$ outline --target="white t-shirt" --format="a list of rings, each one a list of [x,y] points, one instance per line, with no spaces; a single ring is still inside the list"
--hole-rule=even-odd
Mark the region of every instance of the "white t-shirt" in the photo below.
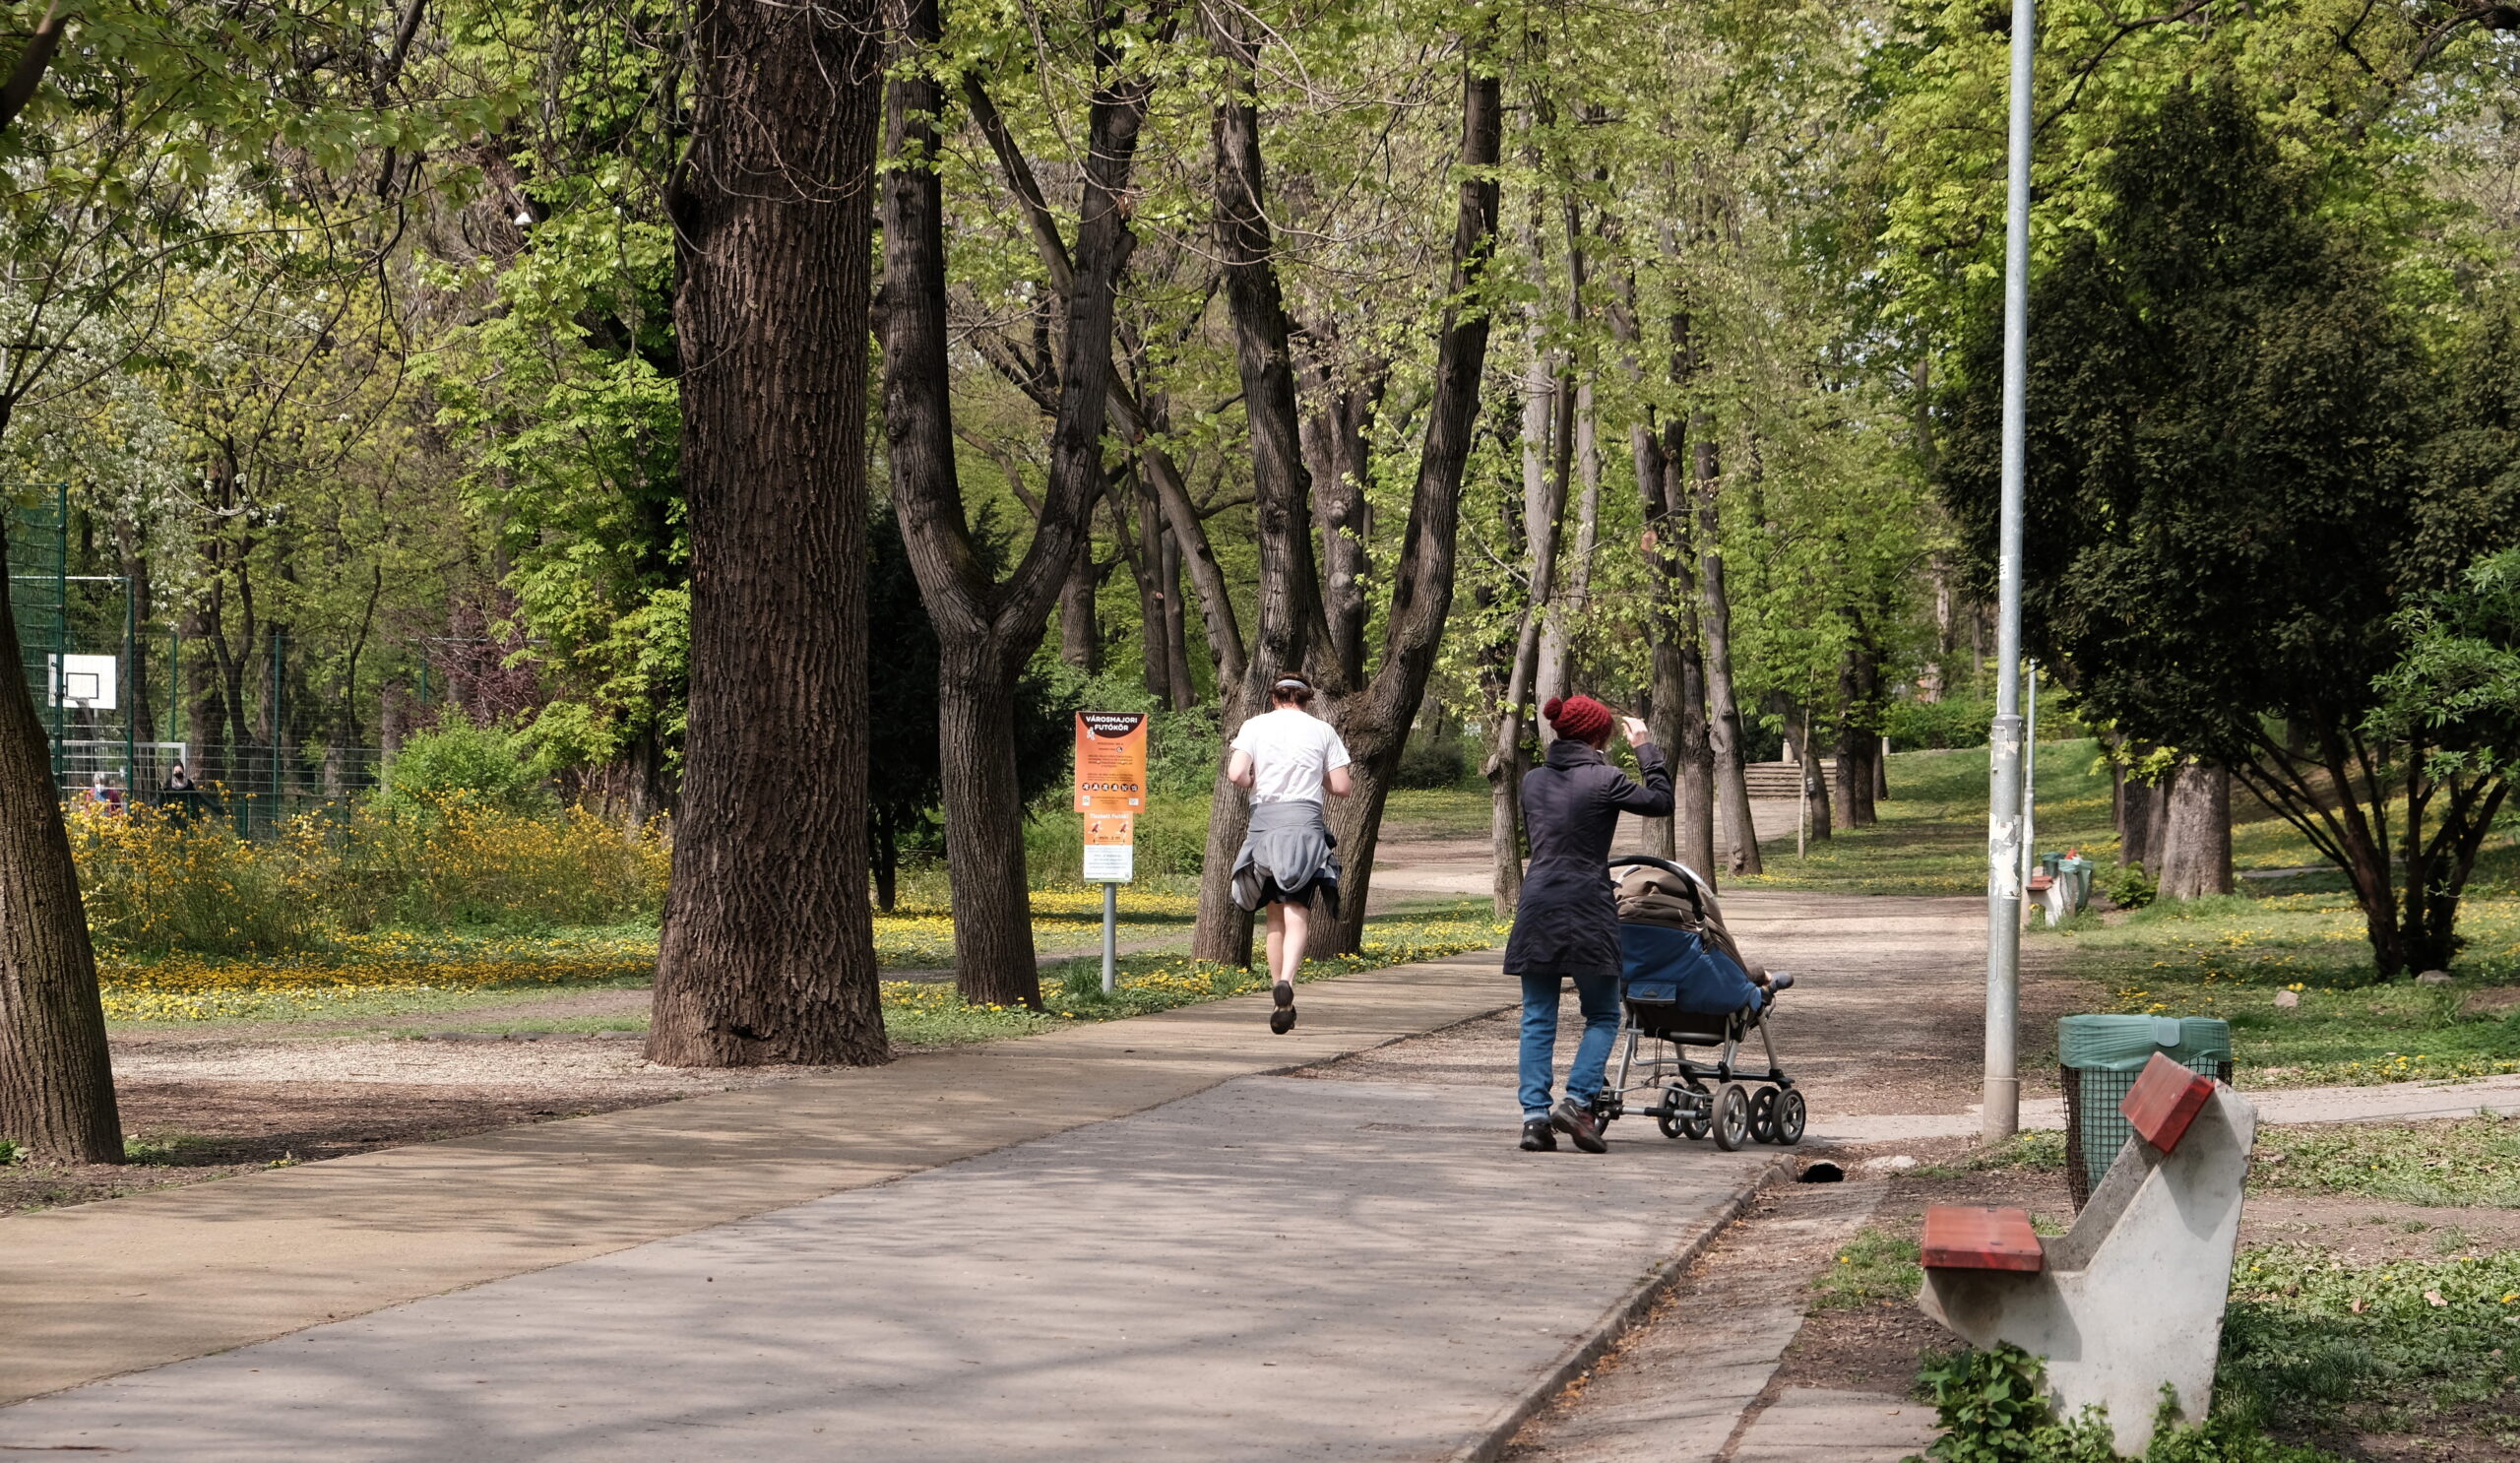
[[[1283,707],[1246,721],[1230,743],[1231,749],[1249,754],[1255,767],[1250,800],[1253,804],[1293,800],[1322,801],[1326,772],[1350,765],[1350,754],[1332,726],[1295,707]]]

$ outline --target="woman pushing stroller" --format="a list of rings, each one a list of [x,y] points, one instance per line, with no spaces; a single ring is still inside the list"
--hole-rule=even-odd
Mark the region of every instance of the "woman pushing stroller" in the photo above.
[[[1323,795],[1346,797],[1354,791],[1349,753],[1335,730],[1306,710],[1316,694],[1306,677],[1289,672],[1272,683],[1272,711],[1245,721],[1230,743],[1228,780],[1250,791],[1250,826],[1230,875],[1235,903],[1248,912],[1267,906],[1266,950],[1273,990],[1272,1032],[1284,1035],[1295,1025],[1294,982],[1303,962],[1312,901],[1321,899],[1334,920],[1338,914],[1339,868],[1324,813]]]
[[[1618,1028],[1621,951],[1617,906],[1605,869],[1621,812],[1649,818],[1670,815],[1674,801],[1665,757],[1641,719],[1620,718],[1644,779],[1641,787],[1604,758],[1615,720],[1608,708],[1591,697],[1551,698],[1542,711],[1556,732],[1544,764],[1527,774],[1519,790],[1530,855],[1503,967],[1521,980],[1524,1000],[1519,1062],[1524,1151],[1554,1151],[1556,1132],[1564,1132],[1586,1153],[1607,1151],[1592,1113]],[[1562,981],[1574,984],[1585,1027],[1560,1103],[1549,1102]]]

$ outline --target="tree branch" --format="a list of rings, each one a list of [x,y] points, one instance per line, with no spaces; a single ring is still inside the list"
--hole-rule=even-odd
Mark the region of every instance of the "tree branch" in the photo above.
[[[71,17],[65,11],[61,0],[52,0],[5,83],[0,83],[0,131],[5,131],[32,99],[64,35]]]

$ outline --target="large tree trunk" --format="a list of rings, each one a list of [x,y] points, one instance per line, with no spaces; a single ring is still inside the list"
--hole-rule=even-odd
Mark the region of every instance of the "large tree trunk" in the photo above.
[[[2117,861],[2120,866],[2141,865],[2149,871],[2152,865],[2146,862],[2156,792],[2150,784],[2140,781],[2120,765],[2116,771],[2117,793],[2116,796],[2119,845]]]
[[[1022,663],[983,639],[940,640],[938,688],[940,782],[953,792],[945,809],[947,861],[952,896],[958,987],[966,1000],[998,1004],[1040,1005],[1037,956],[1031,921],[1023,827],[1025,816],[1015,763],[1008,751],[1015,743],[1015,690]]]
[[[1461,479],[1468,461],[1488,331],[1485,314],[1450,307],[1441,330],[1418,477],[1385,620],[1382,665],[1360,688],[1361,666],[1342,661],[1325,617],[1306,521],[1299,421],[1290,382],[1283,381],[1286,323],[1263,200],[1252,44],[1232,17],[1219,17],[1214,40],[1233,71],[1234,92],[1221,99],[1215,114],[1219,249],[1253,439],[1255,503],[1262,573],[1259,631],[1247,656],[1201,526],[1176,477],[1156,475],[1171,525],[1189,553],[1218,666],[1222,723],[1228,732],[1265,704],[1259,694],[1278,668],[1300,664],[1328,685],[1328,712],[1350,745],[1356,794],[1327,809],[1349,876],[1339,920],[1317,923],[1311,949],[1354,949],[1368,900],[1371,863],[1383,799],[1435,657],[1450,603]],[[1470,38],[1464,100],[1462,168],[1448,297],[1469,298],[1492,250],[1499,189],[1491,175],[1501,132],[1501,94],[1493,73],[1480,76],[1493,28]],[[1220,758],[1193,953],[1208,959],[1248,962],[1250,919],[1227,898],[1227,878],[1248,822],[1247,802],[1223,777]],[[1133,414],[1115,392],[1114,416]]]
[[[1229,83],[1213,115],[1218,260],[1233,331],[1252,455],[1254,519],[1259,558],[1258,622],[1239,689],[1223,699],[1227,734],[1270,705],[1269,685],[1284,671],[1308,670],[1321,680],[1319,661],[1330,649],[1312,544],[1308,483],[1284,300],[1274,265],[1272,231],[1264,210],[1264,179],[1253,76],[1255,46],[1239,30],[1239,17],[1217,14],[1211,40],[1229,66]],[[1213,795],[1208,868],[1196,940],[1201,957],[1248,963],[1250,918],[1241,912],[1210,914],[1210,904],[1230,904],[1223,896],[1249,818],[1246,795],[1226,780],[1221,765]]]
[[[2157,876],[2162,899],[2187,899],[2234,892],[2230,815],[2231,774],[2225,766],[2182,761],[2169,779],[2166,815],[2167,837]]]
[[[1721,543],[1718,499],[1721,477],[1718,449],[1702,413],[1691,421],[1697,505],[1700,566],[1712,747],[1719,822],[1729,854],[1728,867],[1732,873],[1760,874],[1762,865],[1742,761],[1743,732],[1731,662],[1730,609]]]
[[[1543,685],[1550,666],[1545,628],[1554,595],[1557,548],[1565,506],[1566,477],[1547,472],[1544,451],[1550,402],[1558,392],[1537,330],[1529,334],[1533,355],[1525,379],[1526,399],[1523,410],[1527,601],[1520,618],[1504,702],[1491,711],[1493,726],[1484,773],[1489,784],[1491,803],[1492,895],[1499,917],[1510,915],[1520,899],[1522,860],[1519,786],[1528,769],[1523,748],[1524,732],[1531,730],[1544,750],[1555,733],[1540,710],[1556,691]]]
[[[1042,246],[1066,300],[1049,472],[1025,558],[1002,584],[991,579],[975,550],[955,470],[946,311],[945,228],[936,159],[943,95],[924,64],[943,34],[936,0],[905,0],[899,15],[904,51],[887,95],[888,149],[895,160],[885,182],[885,421],[896,505],[909,554],[940,645],[943,792],[959,993],[973,1003],[1040,1005],[1026,878],[1012,729],[1012,688],[1085,544],[1094,501],[1102,487],[1103,423],[1111,411],[1114,294],[1133,241],[1127,222],[1136,142],[1152,86],[1145,71],[1123,71],[1108,50],[1090,104],[1074,263],[1060,253],[1053,226]],[[1117,25],[1117,13],[1104,13],[1098,25]]]
[[[20,666],[18,634],[6,587],[5,519],[0,519],[0,641],[11,657],[0,673],[0,1131],[39,1157],[74,1162],[120,1163],[123,1149],[93,949],[52,773],[49,742]]]
[[[1565,477],[1570,454],[1578,489],[1575,494],[1575,540],[1564,572],[1564,588],[1549,606],[1544,638],[1542,682],[1535,692],[1544,702],[1547,697],[1575,692],[1573,642],[1590,603],[1591,564],[1598,544],[1602,473],[1591,380],[1570,378],[1560,385],[1566,401],[1560,413],[1558,477]],[[1562,482],[1558,494],[1567,492]]]
[[[1438,335],[1434,381],[1402,547],[1392,571],[1381,661],[1370,681],[1336,708],[1355,760],[1355,794],[1330,814],[1351,867],[1339,919],[1317,925],[1309,950],[1314,956],[1356,951],[1360,946],[1383,804],[1437,657],[1452,601],[1462,486],[1476,432],[1480,383],[1490,334],[1485,312],[1456,302],[1448,306]],[[1456,220],[1446,299],[1474,300],[1491,253],[1498,222],[1499,190],[1492,174],[1501,145],[1502,94],[1488,55],[1492,34],[1486,29],[1465,37],[1466,70]]]
[[[1186,629],[1186,604],[1183,591],[1182,556],[1178,539],[1166,525],[1161,536],[1161,553],[1158,583],[1162,599],[1161,626],[1167,681],[1166,705],[1174,711],[1196,705],[1198,696],[1191,669]]]
[[[871,216],[883,56],[869,5],[702,0],[692,21],[697,88],[691,153],[672,201],[683,274],[676,308],[692,569],[689,713],[681,817],[655,992],[649,1058],[671,1066],[886,1061],[868,901],[865,643],[867,342]]]
[[[1058,609],[1062,662],[1090,673],[1101,670],[1101,633],[1097,608],[1098,587],[1090,535],[1081,542],[1061,589]]]
[[[1821,774],[1815,745],[1814,719],[1808,707],[1790,705],[1787,712],[1787,733],[1799,783],[1802,805],[1796,814],[1809,842],[1831,839],[1833,831],[1830,792]]]
[[[1312,505],[1319,538],[1324,608],[1331,656],[1342,666],[1361,667],[1365,656],[1365,633],[1370,612],[1366,591],[1369,507],[1365,486],[1369,465],[1365,433],[1381,391],[1379,378],[1361,383],[1350,381],[1335,365],[1315,360],[1307,373],[1316,408],[1304,417],[1303,449],[1311,477]]]
[[[1642,419],[1631,426],[1631,445],[1645,527],[1643,546],[1653,597],[1651,722],[1658,740],[1670,753],[1675,793],[1674,816],[1648,824],[1657,851],[1711,878],[1715,867],[1712,753],[1706,710],[1704,663],[1700,640],[1697,591],[1691,566],[1692,534],[1676,424],[1667,443]]]
[[[1837,800],[1833,808],[1840,823],[1851,828],[1872,827],[1877,821],[1876,797],[1880,776],[1880,736],[1870,727],[1879,683],[1877,661],[1869,645],[1859,640],[1849,648],[1842,662],[1840,733],[1836,769]]]

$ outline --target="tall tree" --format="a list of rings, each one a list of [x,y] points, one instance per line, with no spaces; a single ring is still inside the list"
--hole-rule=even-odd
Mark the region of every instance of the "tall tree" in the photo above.
[[[886,1061],[868,901],[865,444],[872,208],[884,58],[874,9],[862,0],[701,0],[692,18],[692,143],[670,200],[683,271],[676,310],[691,547],[691,676],[683,803],[656,985],[650,1059],[673,1065]]]
[[[1115,289],[1135,240],[1129,225],[1137,140],[1157,81],[1141,43],[1162,47],[1177,23],[1170,6],[1159,3],[1138,29],[1116,8],[1096,8],[1089,36],[1093,73],[1074,261],[1060,260],[1064,313],[1048,472],[1032,542],[1011,574],[999,581],[976,550],[956,471],[946,317],[946,234],[936,143],[946,97],[936,71],[944,27],[935,0],[905,0],[896,20],[903,46],[887,104],[889,168],[884,205],[885,420],[895,507],[940,645],[940,752],[959,990],[968,1001],[1040,1006],[1040,994],[1031,922],[1015,734],[1017,682],[1081,556],[1102,472],[1103,436],[1111,390]]]
[[[1216,108],[1218,231],[1260,494],[1279,482],[1290,531],[1273,535],[1267,509],[1262,513],[1260,640],[1245,670],[1243,714],[1265,704],[1265,687],[1277,667],[1299,666],[1312,672],[1351,754],[1355,792],[1328,812],[1348,874],[1339,919],[1315,924],[1310,952],[1317,956],[1358,948],[1383,806],[1433,664],[1452,601],[1462,483],[1470,452],[1490,328],[1480,286],[1494,247],[1500,192],[1492,172],[1501,143],[1501,88],[1488,53],[1491,20],[1467,36],[1455,219],[1425,426],[1377,664],[1347,663],[1328,630],[1310,537],[1293,379],[1284,360],[1287,325],[1263,182],[1253,41],[1227,18],[1213,32],[1231,78]],[[1218,858],[1220,824],[1239,843],[1248,805],[1219,772],[1195,949],[1206,959],[1238,959],[1247,954],[1247,918],[1237,933],[1226,888],[1234,848]]]
[[[8,278],[9,344],[0,353],[0,434],[60,375],[116,373],[149,348],[160,322],[168,274],[240,234],[336,227],[337,184],[376,159],[361,146],[381,133],[434,148],[461,132],[439,108],[406,101],[395,90],[402,42],[381,38],[366,7],[325,2],[239,18],[232,7],[206,3],[71,5],[58,0],[44,5],[0,89],[0,155],[18,180],[0,201],[0,263]],[[45,1156],[117,1163],[122,1156],[94,960],[52,781],[50,751],[25,683],[0,688],[0,1131]],[[398,169],[371,194],[388,217],[402,204],[409,176]],[[375,113],[391,104],[397,115],[389,127]],[[345,225],[340,244],[360,247]]]
[[[2413,597],[2445,585],[2475,552],[2511,541],[2514,448],[2499,381],[2465,422],[2468,365],[2433,395],[2459,428],[2426,445],[2414,346],[2368,242],[2349,233],[2228,79],[2183,85],[2123,138],[2104,176],[2110,202],[2035,285],[2029,472],[2041,483],[2026,530],[2026,643],[2071,674],[2082,705],[2127,733],[2207,765],[2182,768],[2164,815],[2174,848],[2185,819],[2175,788],[2196,783],[2211,817],[2217,763],[2295,827],[2349,878],[2381,975],[2445,964],[2455,948],[2456,900],[2501,799],[2499,779],[2463,769],[2435,777],[2425,724],[2379,720],[2376,682],[2402,654],[2400,612]],[[1946,496],[1961,517],[1982,582],[1991,565],[1997,476],[1997,348],[1989,330],[1971,343],[1945,468]]]

